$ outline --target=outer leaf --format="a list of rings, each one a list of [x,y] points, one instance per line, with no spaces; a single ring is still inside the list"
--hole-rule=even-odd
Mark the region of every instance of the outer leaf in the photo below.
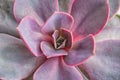
[[[104,28],[109,28],[114,27],[112,28],[116,27],[119,27],[120,25],[120,18],[117,16],[115,16],[111,19],[110,19],[106,27]]]
[[[42,30],[43,32],[51,34],[57,29],[63,28],[68,29],[72,26],[73,20],[72,16],[66,13],[62,12],[55,12],[47,21],[43,27]]]
[[[96,48],[96,55],[88,61],[83,64],[82,67],[86,70],[89,75],[91,79],[92,80],[119,80],[120,78],[120,72],[119,74],[120,70],[120,63],[119,65],[120,61],[120,40],[108,40],[101,42],[97,43]]]
[[[4,5],[8,2],[5,0],[0,0],[0,9],[6,10],[5,9],[8,7]]]
[[[120,6],[120,0],[109,0],[110,8],[110,18],[114,16],[117,12]]]
[[[67,56],[64,57],[65,63],[69,65],[78,65],[82,63],[92,56],[94,55],[94,40],[92,35],[91,35],[87,37],[81,40],[81,39],[75,43],[74,42],[73,49],[69,51]]]
[[[34,76],[34,80],[83,80],[81,74],[80,73],[75,67],[69,66],[65,64],[64,63],[60,58],[50,58],[52,59],[48,59],[43,65],[39,67],[37,71],[35,72]]]
[[[96,42],[98,42],[106,40],[112,40],[110,39],[115,40],[119,40],[120,38],[120,34],[119,36],[120,32],[120,27],[111,27],[113,28],[108,28],[103,30],[100,34],[96,35],[95,38]]]
[[[16,26],[18,25],[16,21],[11,17],[9,17],[11,16],[4,11],[5,10],[0,9],[0,33],[4,33],[12,35],[18,37],[18,32],[17,34]]]
[[[24,17],[29,15],[30,16],[34,17],[37,21],[37,23],[38,21],[41,26],[42,24],[42,23],[46,21],[54,12],[55,11],[58,9],[58,1],[56,0],[15,0],[14,7],[14,14],[17,20],[19,21]]]
[[[120,8],[117,13],[120,16]],[[119,17],[120,18],[120,17]]]
[[[22,41],[21,40],[11,36],[4,34],[0,34],[0,79],[5,80],[20,80],[28,76],[37,68],[35,67],[39,67],[37,66],[44,62],[45,58],[43,56],[41,57],[37,57],[39,58],[34,57],[24,45]]]
[[[39,56],[43,54],[42,53],[39,46],[41,41],[41,39],[42,41],[44,37],[43,36],[41,32],[40,27],[35,20],[31,18],[28,16],[24,18],[18,26],[17,29],[21,37],[24,41],[27,46],[30,50],[35,56]]]
[[[75,21],[74,26],[72,26],[71,30],[72,30],[75,37],[82,35],[86,36],[86,35],[90,34],[94,34],[98,33],[102,28],[103,30],[104,25],[105,25],[109,15],[108,16],[109,12],[109,8],[107,2],[107,0],[88,0],[90,1],[86,0],[75,0],[73,4],[72,11],[71,9],[71,14],[73,17]]]
[[[120,39],[120,35],[119,37],[120,31],[120,19],[116,16],[112,18],[108,23],[105,29],[99,34],[95,36],[95,39],[97,42],[107,40],[112,40],[110,39],[115,40],[116,40]]]
[[[13,10],[14,0],[7,0],[8,9],[7,9],[9,13],[13,16]]]
[[[33,74],[25,79],[22,80],[33,80]]]
[[[13,11],[12,11],[14,0],[0,0],[0,8],[4,10],[8,13],[12,15],[13,15]]]
[[[70,11],[74,0],[58,0],[59,2],[59,7],[60,11],[67,12],[69,13]]]

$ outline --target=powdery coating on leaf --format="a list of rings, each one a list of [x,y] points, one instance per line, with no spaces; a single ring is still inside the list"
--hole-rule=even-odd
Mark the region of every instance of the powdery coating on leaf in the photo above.
[[[67,80],[65,79],[70,80],[83,80],[83,79],[78,70],[74,67],[66,65],[61,59],[62,58],[57,57],[59,58],[51,58],[46,61],[43,65],[39,67],[37,71],[35,72],[34,76],[34,80]]]
[[[107,40],[120,40],[120,27],[112,27],[104,29],[101,33],[95,36],[95,41],[98,42],[104,41]]]
[[[9,14],[11,14],[9,15],[13,17],[13,12],[12,11],[14,0],[0,0],[0,8],[4,10]]]
[[[109,0],[110,8],[110,18],[114,16],[116,14],[120,7],[120,0]]]
[[[28,49],[26,48],[21,40],[11,36],[4,34],[0,34],[0,46],[1,44],[0,49],[0,79],[7,80],[17,80],[15,79],[19,80],[29,76],[29,74],[31,74],[38,66],[39,65],[44,62],[45,58],[43,56],[38,58],[35,57],[31,54],[30,53]]]
[[[98,42],[106,40],[119,40],[120,38],[120,34],[119,36],[120,32],[120,20],[116,15],[115,17],[111,19],[108,23],[106,27],[102,32],[101,30],[101,33],[95,36],[96,43],[97,42]]]
[[[22,18],[26,16],[31,16],[35,18],[40,25],[42,25],[54,12],[55,11],[59,10],[58,9],[58,1],[56,0],[15,0],[14,5],[14,11],[15,19],[16,17],[17,21],[21,21]]]
[[[18,37],[19,36],[16,30],[16,26],[18,25],[16,21],[7,13],[3,10],[1,8],[0,11],[0,33],[4,33],[12,35]]]
[[[71,29],[72,30],[75,37],[78,37],[79,35],[83,35],[85,36],[91,34],[95,35],[97,33],[101,31],[101,29],[103,29],[109,17],[109,8],[107,0],[93,0],[95,1],[91,0],[93,1],[89,0],[90,1],[86,0],[75,0],[72,7],[71,11],[71,15],[73,16],[75,22]]]
[[[120,78],[120,72],[119,74],[120,70],[120,63],[119,65],[120,61],[120,40],[105,40],[107,41],[98,42],[96,45],[96,55],[88,61],[86,62],[82,65],[81,65],[88,73],[91,78],[91,80],[119,80]]]
[[[58,0],[59,2],[59,11],[66,12],[70,13],[71,8],[74,1],[75,0]]]
[[[66,64],[75,66],[76,65],[80,65],[81,64],[90,58],[94,55],[94,39],[92,35],[90,35],[88,36],[81,40],[81,39],[75,43],[73,45],[73,49],[72,49],[68,51],[68,56],[67,54],[64,58]]]
[[[117,13],[119,16],[120,14],[120,8]]]
[[[42,53],[40,50],[40,46],[39,48],[40,43],[43,39],[43,34],[41,32],[40,27],[35,20],[27,16],[28,17],[26,17],[23,19],[22,20],[18,26],[17,29],[21,37],[22,38],[29,49],[35,56],[39,56],[43,54]]]
[[[112,28],[116,27],[120,27],[120,18],[117,16],[115,16],[111,19],[110,19],[105,28],[111,28],[114,27]]]
[[[56,12],[46,21],[47,22],[43,25],[42,30],[44,33],[51,34],[57,29],[63,28],[68,29],[71,27],[74,21],[71,15],[68,14],[63,12]]]

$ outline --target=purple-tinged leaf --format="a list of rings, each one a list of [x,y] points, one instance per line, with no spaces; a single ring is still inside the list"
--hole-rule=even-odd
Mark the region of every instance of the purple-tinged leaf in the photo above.
[[[26,16],[30,16],[34,17],[41,26],[54,12],[55,11],[59,10],[58,9],[58,1],[56,0],[15,0],[14,5],[14,12],[15,18],[19,21],[21,21],[22,18]]]
[[[77,65],[81,64],[87,60],[92,56],[94,55],[94,40],[92,35],[90,35],[86,37],[77,41],[77,42],[73,44],[73,49],[71,49],[68,53],[68,55],[64,57],[65,63],[69,65]]]
[[[13,16],[13,11],[12,11],[14,0],[0,0],[0,8],[4,10],[9,14],[12,14],[10,16],[14,17]]]
[[[95,36],[95,40],[96,42],[100,42],[106,40],[120,40],[120,27],[112,27],[104,29],[101,33]]]
[[[78,37],[79,35],[83,35],[85,36],[91,34],[95,35],[96,34],[105,26],[106,22],[109,17],[109,8],[107,0],[74,0],[74,2],[71,10],[71,14],[73,17],[75,21],[74,26],[72,26],[71,30],[72,30],[75,37]]]
[[[74,67],[66,65],[63,61],[64,60],[60,60],[62,59],[58,57],[59,58],[53,58],[49,59],[42,65],[41,65],[35,73],[34,76],[34,80],[83,80],[83,79],[79,71]]]
[[[72,16],[66,13],[62,12],[55,12],[47,21],[44,26],[43,25],[42,31],[46,33],[51,34],[57,29],[63,28],[68,29],[72,26],[73,20]]]
[[[95,37],[96,42],[98,42],[106,40],[112,40],[110,39],[115,40],[116,40],[120,39],[120,34],[119,36],[120,32],[120,19],[116,16],[115,16],[111,19],[110,19],[107,25],[103,31],[100,32],[102,33],[97,34]]]
[[[47,58],[56,57],[60,56],[67,55],[67,52],[65,50],[61,49],[56,49],[50,44],[48,42],[42,41],[40,45],[41,49],[43,53]]]
[[[52,35],[54,46],[56,48],[57,48],[57,44],[56,41],[59,36],[59,31],[57,30],[56,29]],[[60,48],[64,48],[65,47],[65,43],[62,43],[64,44],[60,46]]]
[[[110,18],[114,16],[117,12],[120,6],[120,0],[109,0],[110,8]]]
[[[6,6],[7,1],[5,0],[0,0],[0,9],[6,10],[8,6],[7,4]]]
[[[60,48],[67,48],[68,49],[72,47],[73,39],[72,33],[70,31],[63,28],[62,27],[59,31],[57,30],[56,29],[52,35],[54,42],[55,49],[57,46],[56,40],[61,36],[65,39],[63,43],[61,44]]]
[[[42,53],[39,46],[41,41],[44,37],[45,35],[42,34],[40,28],[40,27],[35,20],[31,18],[28,16],[24,18],[23,18],[19,25],[18,25],[17,29],[21,37],[24,41],[27,46],[30,50],[35,56],[39,56],[43,54]]]
[[[120,19],[120,8],[117,12],[117,15]]]
[[[18,25],[16,21],[11,17],[9,17],[11,16],[4,11],[5,10],[0,9],[0,33],[4,33],[9,34],[14,36],[19,37],[18,32],[17,34],[16,26]]]
[[[110,19],[105,28],[109,28],[114,27],[112,28],[116,27],[119,27],[120,25],[120,18],[117,16],[115,16],[111,19]]]
[[[80,65],[81,67],[82,68],[86,70],[86,71],[89,75],[91,79],[89,80],[119,80],[120,78],[120,40],[105,40],[107,41],[98,42],[96,45],[96,52],[95,50],[96,55],[86,62],[82,64],[84,65]]]
[[[33,77],[34,71],[33,74],[30,75],[26,78],[21,80],[33,80]]]
[[[22,40],[19,39],[5,34],[0,34],[0,79],[5,80],[19,80],[23,79],[27,77],[41,64],[45,61],[45,57],[42,56],[37,58],[38,57],[34,57],[30,52],[24,45],[22,41]]]
[[[70,11],[74,0],[58,0],[59,2],[59,11],[66,12],[68,12],[69,14]]]
[[[73,37],[72,32],[66,29],[63,28],[59,31],[61,31],[61,34],[64,38],[65,36],[66,42],[66,46],[65,44],[66,48],[71,48],[73,43]]]

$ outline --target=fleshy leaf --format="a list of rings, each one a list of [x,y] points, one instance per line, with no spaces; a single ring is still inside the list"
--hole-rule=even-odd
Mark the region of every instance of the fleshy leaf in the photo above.
[[[115,40],[119,40],[120,38],[120,34],[119,36],[120,32],[120,27],[112,27],[104,29],[101,33],[95,36],[96,43],[97,42],[98,42],[106,40],[111,40],[109,39]]]
[[[12,35],[18,37],[18,32],[17,34],[16,26],[18,25],[16,21],[8,14],[4,11],[5,10],[0,9],[0,33],[4,33]]]
[[[33,80],[33,74],[28,77],[24,79],[21,80]]]
[[[73,47],[74,45],[73,49],[71,49],[68,53],[68,55],[64,57],[65,63],[69,65],[78,65],[82,63],[92,56],[94,55],[94,40],[92,35],[90,35],[86,37],[81,40],[82,39],[78,40],[75,44],[74,42]]]
[[[52,35],[54,46],[57,50],[58,49],[65,48],[66,43],[66,39],[63,39],[65,38],[60,35],[60,33],[62,33],[57,30],[56,29]],[[61,37],[62,41],[60,39]],[[57,43],[58,41],[59,43]],[[57,45],[59,44],[59,46]],[[60,41],[59,42],[59,40],[60,40]]]
[[[57,48],[57,50],[50,44],[48,42],[42,41],[40,47],[41,45],[41,49],[43,53],[47,58],[60,56],[67,55],[67,52],[65,50],[61,49],[58,50]]]
[[[39,57],[38,58],[33,56],[27,48],[26,48],[21,40],[11,36],[4,34],[0,34],[0,79],[5,80],[19,80],[24,79],[24,78],[29,76],[37,67],[45,61],[45,58],[43,56]]]
[[[114,27],[112,28],[116,27],[119,27],[120,25],[120,18],[117,16],[115,16],[111,19],[110,19],[105,28],[109,28]]]
[[[114,16],[117,12],[120,6],[120,0],[109,0],[110,8],[110,18]]]
[[[72,26],[73,20],[72,16],[66,13],[62,12],[55,12],[47,21],[43,27],[42,30],[43,32],[51,34],[57,29],[63,28],[68,29]]]
[[[52,35],[54,46],[56,48],[57,48],[57,44],[56,41],[59,36],[59,31],[57,30],[56,29]],[[60,48],[63,47],[61,48],[65,47],[65,45],[61,45],[63,46],[60,46]]]
[[[119,80],[120,78],[120,63],[119,65],[120,61],[120,40],[105,40],[107,41],[98,42],[96,45],[96,55],[86,62],[81,65],[81,67],[83,67],[89,75],[91,79],[89,80]]]
[[[120,19],[120,8],[117,13],[117,14]]]
[[[0,8],[4,10],[9,14],[11,14],[12,17],[13,15],[13,11],[12,11],[14,0],[0,0]]]
[[[66,12],[68,12],[69,14],[70,11],[74,0],[58,0],[59,2],[59,11]]]
[[[71,48],[73,43],[73,36],[71,32],[72,31],[70,31],[66,29],[62,28],[61,31],[62,36],[66,38],[66,46],[65,44],[66,48]]]
[[[91,34],[95,35],[97,33],[104,27],[109,16],[109,9],[108,5],[107,0],[88,0],[90,1],[86,0],[74,0],[73,6],[72,7],[71,14],[73,17],[75,21],[74,26],[72,26],[71,30],[72,30],[75,37],[78,37],[79,35],[83,35],[85,36]]]
[[[35,20],[27,16],[28,17],[23,18],[21,22],[18,26],[17,29],[21,37],[24,41],[26,45],[35,56],[39,56],[43,54],[42,53],[39,46],[42,39],[44,38],[42,33],[41,32],[40,27]]]
[[[7,6],[6,5],[7,1],[5,0],[0,0],[0,9],[6,10]]]
[[[111,40],[116,40],[120,39],[120,35],[119,37],[120,31],[120,19],[116,16],[111,19],[109,21],[107,25],[103,31],[100,32],[102,33],[97,34],[95,37],[96,42],[105,41],[103,40],[108,40],[113,39]]]
[[[62,27],[59,31],[57,30],[56,29],[52,35],[54,42],[54,46],[57,47],[56,39],[57,40],[60,36],[64,37],[62,38],[65,39],[61,45],[60,48],[68,48],[68,49],[72,47],[73,39],[72,33],[70,31],[63,28]]]
[[[43,65],[41,65],[35,73],[34,76],[34,80],[83,80],[83,79],[79,71],[74,67],[66,65],[61,59],[62,58],[50,58],[52,59],[48,59]]]
[[[14,5],[14,13],[15,17],[19,22],[23,17],[27,16],[31,16],[34,17],[41,26],[54,12],[55,11],[59,10],[58,9],[58,1],[56,0],[15,0]]]

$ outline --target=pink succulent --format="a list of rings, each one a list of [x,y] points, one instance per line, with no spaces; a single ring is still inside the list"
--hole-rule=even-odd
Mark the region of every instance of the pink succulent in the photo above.
[[[15,5],[16,6],[14,9],[15,16],[18,21],[22,20],[18,26],[17,29],[22,38],[29,49],[35,56],[40,56],[44,54],[47,58],[47,61],[40,66],[34,74],[34,80],[67,80],[65,79],[72,80],[83,80],[82,76],[81,75],[78,70],[73,66],[78,65],[79,65],[85,61],[89,58],[94,55],[94,40],[93,35],[94,35],[100,31],[104,26],[105,25],[109,15],[108,16],[109,8],[107,3],[108,2],[104,0],[102,1],[88,2],[87,6],[83,4],[87,1],[82,1],[78,0],[74,1],[70,14],[63,12],[59,12],[58,9],[58,2],[54,0],[35,2],[41,4],[36,8],[42,8],[44,9],[40,9],[39,13],[33,14],[33,12],[29,12],[32,14],[26,15],[28,16],[22,19],[23,16],[18,16],[24,14],[30,13],[28,12],[31,11],[36,10],[32,9],[30,7],[25,8],[26,12],[24,13],[20,13],[18,8],[23,7],[20,5],[19,7],[19,4],[23,1],[20,1],[16,0]],[[86,19],[85,20],[86,13],[87,15],[90,9],[91,11],[91,7],[95,7],[95,6],[99,8],[99,11],[96,10],[96,8],[92,10],[94,11],[95,9],[95,13],[91,12],[93,13]],[[42,19],[41,22],[45,22],[45,24],[40,24],[40,19]],[[82,12],[83,8],[88,12]],[[23,2],[25,3],[21,5],[28,5],[28,3]],[[46,12],[45,16],[42,15]],[[53,16],[49,17],[51,13],[52,15]],[[78,9],[79,6],[82,9]],[[51,4],[50,3],[50,2],[55,2]],[[26,8],[30,8],[31,9],[28,9]]]
[[[2,75],[0,74],[1,79],[10,80],[16,80],[25,79],[30,74],[34,72],[33,80],[84,80],[83,76],[79,69],[80,68],[84,69],[89,73],[86,73],[90,75],[90,79],[99,80],[100,75],[96,71],[94,74],[94,69],[96,70],[98,66],[94,64],[94,60],[98,60],[95,58],[97,58],[101,61],[106,64],[109,64],[109,62],[104,62],[105,57],[102,61],[100,56],[104,53],[108,52],[108,53],[116,50],[116,46],[110,47],[108,49],[108,46],[113,44],[111,43],[113,42],[119,47],[118,43],[120,43],[118,40],[114,42],[114,41],[108,41],[104,43],[110,43],[103,46],[103,43],[98,42],[96,46],[95,47],[95,43],[94,36],[102,30],[107,22],[109,18],[109,8],[108,1],[106,0],[96,0],[92,1],[84,0],[69,0],[70,2],[69,6],[68,7],[68,11],[66,12],[60,8],[59,9],[58,1],[56,0],[15,0],[14,7],[14,14],[17,21],[20,22],[17,28],[18,33],[19,33],[22,40],[6,34],[0,34],[0,40],[2,47],[0,50],[4,52],[2,48],[6,48],[4,53],[9,53],[10,49],[12,51],[10,53],[14,53],[14,55],[1,55],[2,57],[6,56],[11,58],[14,63],[14,68],[18,67],[18,69],[13,71],[7,71],[3,70],[3,72],[12,72],[14,73],[9,76],[4,74]],[[113,80],[112,78],[108,78],[104,79],[105,77],[104,78],[100,78],[100,79],[105,80]],[[23,55],[24,53],[24,57],[19,57],[15,58],[16,55],[19,56]],[[120,69],[119,65],[116,65],[115,67]],[[15,71],[20,72],[17,74],[13,74],[17,72]],[[99,38],[100,37],[96,37],[96,43],[97,42],[97,38]],[[92,65],[97,67],[95,67],[91,68]],[[116,80],[120,78],[118,77],[117,76]],[[3,63],[5,64],[9,64],[9,62],[7,63]],[[106,56],[109,55],[109,54],[105,54]],[[10,47],[9,48],[10,45],[14,45]],[[114,66],[109,67],[114,68]],[[115,53],[118,54],[118,51]],[[111,53],[110,53],[111,56],[113,54]],[[104,72],[105,76],[107,75]],[[22,41],[23,39],[24,43]],[[4,65],[1,66],[4,67]],[[101,48],[103,49],[98,49]],[[107,50],[102,50],[105,49]],[[103,64],[102,67],[103,69]],[[95,73],[97,74],[96,76]],[[14,77],[12,76],[15,75]]]

